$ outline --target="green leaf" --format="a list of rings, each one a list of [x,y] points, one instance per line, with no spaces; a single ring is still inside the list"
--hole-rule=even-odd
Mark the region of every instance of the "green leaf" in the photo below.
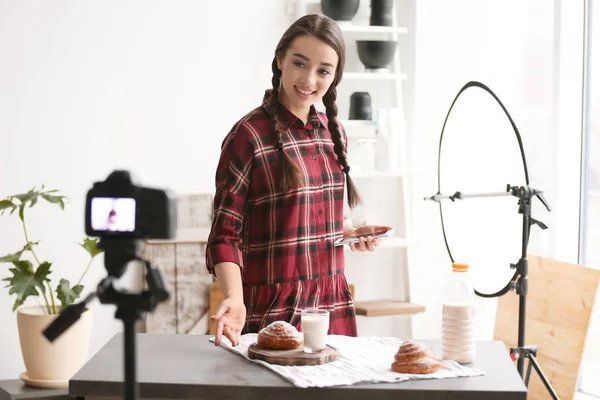
[[[28,193],[14,195],[13,197],[19,199],[22,203],[26,203],[26,202],[31,200],[39,195],[39,192],[36,191],[34,187],[27,192]]]
[[[15,207],[14,203],[9,199],[3,199],[5,200],[0,200],[0,210],[3,210],[9,208]]]
[[[18,206],[14,204],[10,198],[8,198],[0,201],[0,215],[3,215],[6,210],[10,209],[12,214],[17,207]]]
[[[17,308],[23,304],[24,303],[24,299],[17,298],[15,301],[15,302],[12,309],[13,312],[17,310]]]
[[[23,219],[23,209],[29,204],[30,208],[36,205],[40,197],[50,203],[57,204],[64,210],[66,196],[50,194],[58,192],[56,189],[52,190],[42,191],[44,188],[44,184],[39,191],[35,187],[29,190],[28,192],[10,196],[0,202],[0,211],[4,212],[4,209],[11,209],[11,215],[18,207],[20,212],[19,214],[21,219]],[[20,204],[14,204],[12,199],[18,199]]]
[[[19,260],[24,252],[27,251],[31,251],[33,247],[33,245],[38,245],[40,241],[35,241],[37,242],[30,242],[23,247],[20,251],[0,257],[0,263],[12,263]]]
[[[14,268],[9,269],[13,274],[13,276],[2,280],[9,282],[6,287],[10,287],[9,294],[16,294],[17,298],[13,306],[13,311],[18,307],[23,304],[27,297],[39,295],[38,288],[44,293],[45,291],[44,282],[49,281],[48,276],[50,273],[50,263],[46,262],[41,263],[38,268],[34,272],[31,262],[27,260],[13,261]]]
[[[24,211],[26,204],[27,203],[22,203],[19,207],[19,218],[22,220],[20,221],[24,221]]]
[[[76,285],[72,288],[70,288],[70,282],[65,279],[61,279],[59,284],[56,290],[57,297],[61,302],[61,311],[76,300],[80,295],[83,289],[83,285]]]
[[[77,243],[81,246],[89,253],[92,258],[93,258],[104,251],[100,249],[98,247],[99,240],[97,238],[93,239],[88,238],[84,238],[83,243]]]
[[[64,210],[65,203],[64,202],[65,196],[56,196],[48,194],[50,192],[46,192],[41,194],[41,197],[50,203],[59,204],[62,210],[63,209]]]
[[[51,272],[50,267],[51,269],[51,263],[44,261],[38,267],[35,272],[35,279],[41,289],[42,289],[43,292],[45,287],[43,284],[45,282],[50,282],[50,280],[48,276]]]

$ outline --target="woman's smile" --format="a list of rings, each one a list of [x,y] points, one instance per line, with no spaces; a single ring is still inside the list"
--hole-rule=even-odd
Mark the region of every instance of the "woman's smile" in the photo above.
[[[294,87],[298,96],[303,100],[307,100],[316,92],[314,91],[308,90],[299,88],[298,86],[294,85]]]

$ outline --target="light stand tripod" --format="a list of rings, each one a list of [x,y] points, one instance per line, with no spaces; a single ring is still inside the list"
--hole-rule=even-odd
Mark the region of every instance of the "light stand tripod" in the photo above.
[[[136,379],[136,342],[135,323],[137,319],[141,318],[143,313],[154,311],[158,303],[167,300],[169,296],[169,289],[160,269],[152,267],[150,262],[137,256],[137,241],[116,239],[101,239],[100,246],[105,249],[105,263],[109,276],[103,279],[99,284],[96,291],[85,298],[82,302],[68,306],[43,332],[48,340],[53,341],[77,321],[89,302],[97,297],[102,304],[117,304],[116,318],[123,320],[124,328],[124,400],[135,400],[138,396],[138,387]],[[117,290],[114,284],[124,271],[127,264],[135,260],[144,262],[146,270],[146,282],[149,288],[139,293],[129,293]]]
[[[442,231],[448,253],[453,262],[444,226],[441,200],[448,199],[453,201],[460,199],[482,197],[513,196],[517,197],[519,206],[518,211],[522,216],[522,232],[521,255],[517,263],[509,266],[516,271],[508,284],[502,289],[496,293],[486,294],[475,291],[478,296],[489,298],[502,296],[512,289],[516,289],[519,299],[518,332],[518,339],[517,346],[510,349],[511,358],[517,361],[517,368],[519,373],[524,380],[525,386],[529,385],[532,367],[535,369],[546,388],[554,400],[559,400],[558,396],[552,387],[537,361],[537,346],[525,345],[526,311],[526,302],[528,291],[528,266],[527,251],[531,225],[535,224],[543,229],[547,229],[546,225],[532,218],[531,213],[532,200],[535,195],[550,212],[550,208],[541,190],[537,190],[529,186],[529,179],[526,160],[522,140],[517,127],[507,110],[495,93],[485,85],[476,81],[471,81],[464,85],[454,99],[446,116],[440,137],[438,157],[438,191],[436,195],[424,199],[439,202]],[[506,115],[515,133],[519,147],[524,169],[525,181],[525,186],[515,186],[507,185],[504,192],[469,194],[458,192],[450,196],[441,194],[441,156],[444,131],[451,112],[457,100],[464,91],[472,87],[483,89],[495,99]],[[527,357],[529,361],[525,377],[524,374],[524,362]]]
[[[542,191],[534,189],[529,186],[515,186],[507,185],[506,192],[471,194],[466,194],[459,192],[449,196],[438,194],[424,199],[438,202],[444,199],[451,200],[480,197],[516,196],[519,204],[518,213],[522,215],[522,233],[521,256],[516,264],[510,264],[511,268],[516,270],[508,285],[497,293],[491,294],[484,294],[474,290],[478,296],[489,298],[503,295],[513,288],[519,296],[518,337],[518,346],[510,349],[512,359],[517,361],[517,369],[523,378],[525,357],[529,360],[524,382],[528,387],[532,368],[533,366],[553,399],[558,400],[558,396],[543,372],[537,361],[537,346],[525,345],[526,311],[526,300],[528,292],[528,266],[527,251],[531,225],[537,225],[543,229],[547,229],[546,225],[531,217],[531,203],[534,196],[540,200],[547,210],[551,210],[544,196]]]

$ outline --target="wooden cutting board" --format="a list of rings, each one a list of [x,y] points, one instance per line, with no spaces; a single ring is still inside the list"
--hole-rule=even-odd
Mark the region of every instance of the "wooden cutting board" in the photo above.
[[[305,353],[302,346],[297,349],[287,350],[275,350],[265,349],[258,346],[256,342],[249,346],[248,351],[249,358],[254,359],[262,360],[268,363],[287,366],[300,365],[319,365],[328,363],[337,360],[339,353],[338,349],[329,345],[323,350],[317,353]]]

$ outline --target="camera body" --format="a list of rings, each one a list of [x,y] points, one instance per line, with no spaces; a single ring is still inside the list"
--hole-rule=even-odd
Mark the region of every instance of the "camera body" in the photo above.
[[[176,202],[169,191],[152,188],[137,186],[132,182],[129,172],[120,170],[116,170],[111,173],[104,182],[96,182],[86,195],[85,218],[85,231],[88,236],[112,239],[171,239],[175,234],[177,217],[176,212]]]

